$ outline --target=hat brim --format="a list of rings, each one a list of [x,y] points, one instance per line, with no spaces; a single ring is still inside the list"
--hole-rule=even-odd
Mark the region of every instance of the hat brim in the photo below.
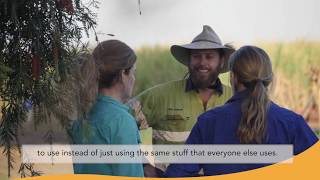
[[[210,49],[222,49],[224,52],[225,57],[224,60],[222,67],[220,70],[220,73],[223,73],[229,71],[228,64],[228,60],[230,56],[235,50],[232,48],[215,43],[206,41],[197,41],[199,42],[194,42],[189,44],[181,45],[172,45],[170,49],[172,54],[175,58],[177,60],[181,63],[187,66],[188,66],[190,57],[190,50]]]

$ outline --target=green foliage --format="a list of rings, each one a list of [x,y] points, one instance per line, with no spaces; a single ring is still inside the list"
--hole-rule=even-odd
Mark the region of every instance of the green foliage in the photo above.
[[[136,79],[135,94],[139,93],[146,89],[158,84],[163,83],[168,81],[181,79],[185,76],[187,72],[187,68],[174,59],[170,52],[168,47],[154,46],[156,47],[143,47],[137,51],[137,70]]]
[[[33,164],[27,163],[22,163],[19,169],[19,173],[21,174],[21,178],[24,178],[30,176],[41,176],[42,172],[41,171],[37,171],[33,169]],[[30,172],[30,174],[26,174],[26,171]]]
[[[12,72],[12,69],[8,67],[1,63],[0,64],[0,87],[1,87],[4,81],[4,80],[8,78],[8,73]]]
[[[0,145],[5,148],[3,153],[7,156],[8,170],[9,177],[12,166],[12,148],[19,144],[18,133],[21,125],[25,118],[26,107],[23,105],[27,100],[31,100],[34,106],[39,106],[40,104],[51,105],[55,103],[53,95],[54,88],[52,84],[53,76],[56,81],[63,81],[66,77],[68,65],[75,55],[74,51],[70,51],[70,47],[80,45],[84,33],[88,35],[88,30],[94,30],[96,24],[95,20],[96,16],[91,9],[97,7],[97,0],[86,1],[86,5],[80,0],[0,0],[0,94],[1,104]],[[37,121],[43,121],[49,118],[43,117]],[[49,131],[46,138],[50,139],[50,133]],[[33,173],[30,175],[37,175],[37,173]],[[47,116],[51,114],[46,113]]]
[[[261,47],[265,49],[270,56],[273,62],[273,66],[275,71],[279,70],[284,73],[287,78],[291,80],[295,80],[301,83],[301,85],[308,86],[309,76],[310,67],[314,66],[319,68],[320,60],[320,42],[296,41],[297,42],[285,43],[261,43]]]
[[[316,133],[319,139],[320,139],[320,130],[316,131]]]

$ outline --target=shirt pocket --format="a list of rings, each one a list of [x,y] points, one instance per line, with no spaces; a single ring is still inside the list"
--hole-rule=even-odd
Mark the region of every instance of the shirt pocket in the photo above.
[[[189,113],[185,111],[183,107],[168,107],[166,111],[165,116],[163,119],[162,126],[163,124],[164,130],[175,131],[179,132],[189,130],[187,129],[190,118],[190,117]]]

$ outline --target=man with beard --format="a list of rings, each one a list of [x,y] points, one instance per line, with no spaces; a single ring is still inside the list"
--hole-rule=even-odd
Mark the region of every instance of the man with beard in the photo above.
[[[188,78],[159,85],[145,91],[136,97],[140,101],[143,112],[146,118],[141,118],[147,121],[139,123],[147,127],[152,127],[152,138],[153,144],[183,144],[187,138],[199,115],[204,112],[214,107],[222,105],[231,97],[232,93],[231,88],[223,85],[218,77],[219,73],[228,72],[227,63],[229,56],[234,50],[232,47],[223,45],[220,39],[214,31],[209,26],[205,25],[202,32],[197,36],[193,40],[190,44],[182,45],[173,45],[171,48],[172,55],[181,63],[188,67],[189,73]],[[149,164],[145,166],[145,176],[152,177],[161,176],[162,171],[166,170],[167,164],[156,164],[156,168],[152,168]],[[141,115],[136,118],[140,119]]]

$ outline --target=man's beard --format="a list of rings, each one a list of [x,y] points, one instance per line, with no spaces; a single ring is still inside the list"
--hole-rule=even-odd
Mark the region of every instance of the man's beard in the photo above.
[[[205,89],[212,85],[217,79],[219,74],[217,70],[216,70],[205,68],[209,71],[206,73],[202,73],[197,70],[202,69],[199,67],[192,68],[194,69],[189,68],[190,75],[193,85],[198,89]]]

